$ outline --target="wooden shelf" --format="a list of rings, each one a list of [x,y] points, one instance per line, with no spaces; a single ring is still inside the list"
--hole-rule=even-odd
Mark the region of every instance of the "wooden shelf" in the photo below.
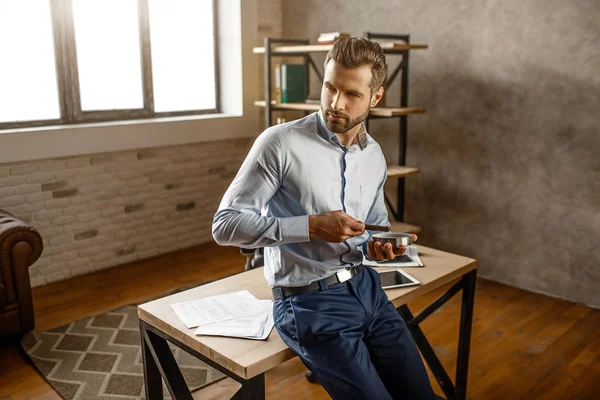
[[[371,108],[370,115],[378,117],[393,117],[405,115],[425,113],[425,109],[413,107],[375,107]],[[272,110],[289,110],[312,111],[318,111],[320,108],[320,104],[304,103],[276,103],[272,100]],[[265,107],[267,102],[263,101],[255,101],[254,106]]]
[[[327,45],[300,45],[278,46],[272,46],[272,55],[299,54],[307,54],[313,52],[327,52],[333,47],[332,43]],[[392,53],[410,50],[418,50],[427,49],[429,45],[421,44],[408,44],[389,42],[379,42],[385,53]],[[265,54],[265,47],[256,47],[252,49],[254,54]]]
[[[417,168],[413,167],[409,167],[397,165],[388,164],[387,169],[387,178],[400,178],[419,173],[421,171]]]
[[[396,232],[413,233],[417,234],[421,232],[421,227],[414,225],[409,224],[402,222],[395,221],[391,221],[391,224],[392,232]]]
[[[271,105],[272,109],[279,110],[289,110],[312,111],[318,111],[320,108],[320,104],[306,103],[276,103],[275,101],[271,101]],[[254,105],[260,107],[265,107],[267,103],[263,100],[258,101],[254,101]]]

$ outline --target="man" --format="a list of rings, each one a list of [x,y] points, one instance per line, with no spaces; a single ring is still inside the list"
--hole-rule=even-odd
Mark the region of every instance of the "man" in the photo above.
[[[320,111],[296,121],[268,128],[258,137],[223,199],[213,221],[213,236],[219,244],[250,248],[265,247],[265,278],[273,290],[275,325],[283,341],[295,352],[334,399],[431,399],[435,397],[419,353],[405,324],[381,288],[378,273],[361,265],[365,254],[376,260],[392,259],[406,248],[395,254],[390,244],[373,243],[363,224],[389,225],[383,190],[386,177],[386,162],[380,147],[366,131],[363,122],[382,96],[387,70],[385,55],[378,44],[364,38],[348,38],[337,41],[326,57]]]

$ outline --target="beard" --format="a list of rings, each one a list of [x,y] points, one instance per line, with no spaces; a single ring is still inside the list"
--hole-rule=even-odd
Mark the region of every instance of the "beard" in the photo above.
[[[322,114],[328,129],[334,133],[345,133],[364,121],[367,117],[370,111],[370,104],[366,111],[362,114],[356,118],[352,118],[344,112],[337,112],[330,108],[324,108],[321,105]],[[336,119],[332,118],[329,114],[330,114],[340,117],[344,119]]]

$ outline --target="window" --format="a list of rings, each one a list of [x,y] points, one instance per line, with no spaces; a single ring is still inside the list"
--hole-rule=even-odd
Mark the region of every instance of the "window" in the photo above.
[[[0,0],[0,129],[21,127],[209,113],[219,112],[218,85],[217,77],[216,20],[214,0]]]

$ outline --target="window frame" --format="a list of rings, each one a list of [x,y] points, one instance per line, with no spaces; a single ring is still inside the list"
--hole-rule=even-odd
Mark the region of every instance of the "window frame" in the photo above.
[[[215,85],[215,108],[210,109],[160,112],[154,110],[151,47],[149,24],[149,5],[148,0],[137,0],[142,80],[143,108],[137,109],[106,110],[94,111],[82,111],[81,103],[72,4],[72,0],[48,0],[50,4],[50,12],[53,37],[60,115],[58,119],[0,122],[0,133],[5,130],[51,126],[66,126],[85,123],[126,121],[131,120],[143,120],[159,118],[203,115],[221,113],[219,57],[217,0],[211,0],[212,7],[213,29]]]

